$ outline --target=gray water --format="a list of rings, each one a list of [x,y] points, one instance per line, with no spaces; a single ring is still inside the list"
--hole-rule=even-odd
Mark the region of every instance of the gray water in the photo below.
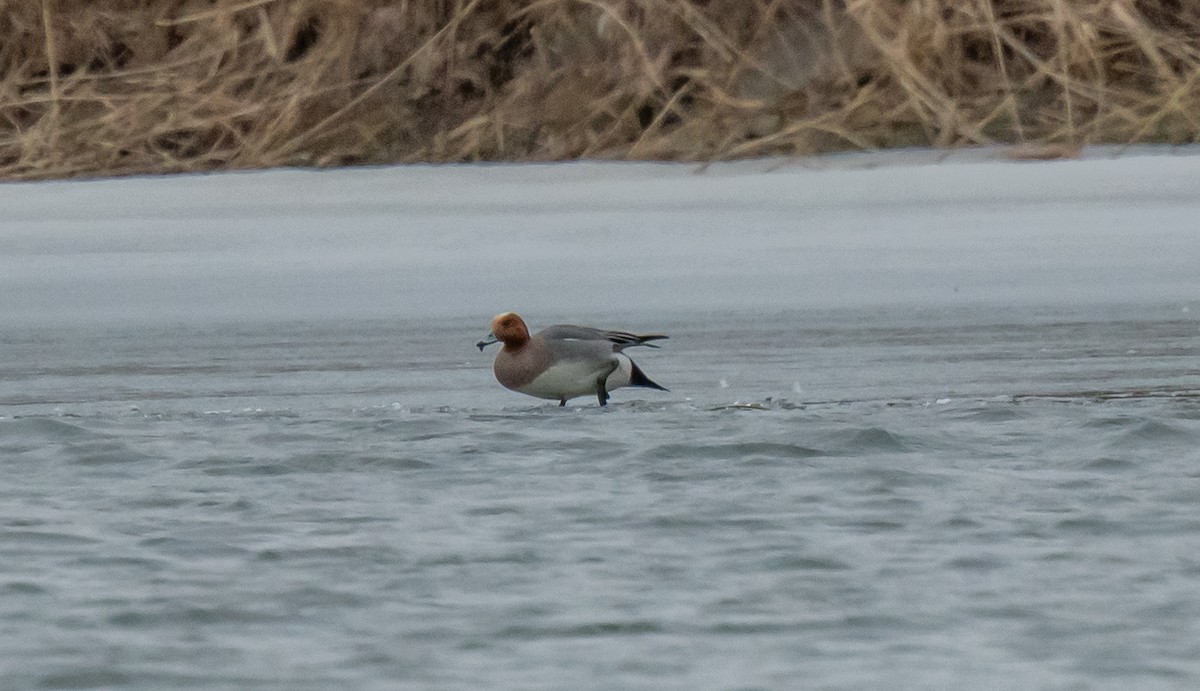
[[[473,349],[490,318],[261,320],[178,324],[16,325],[0,334],[0,669],[3,689],[1093,689],[1187,689],[1200,687],[1200,324],[1186,304],[1107,306],[1086,309],[1007,307],[703,311],[653,310],[587,315],[596,326],[670,333],[662,349],[630,351],[645,371],[672,391],[618,389],[606,410],[583,398],[565,409],[504,390],[491,378],[490,357]],[[534,327],[578,314],[526,314]]]

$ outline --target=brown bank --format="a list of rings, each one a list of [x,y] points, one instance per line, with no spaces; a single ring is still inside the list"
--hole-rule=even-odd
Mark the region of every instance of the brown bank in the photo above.
[[[1069,152],[1082,143],[1194,142],[1200,128],[1200,6],[1169,0],[593,0],[387,2],[367,0],[45,0],[0,5],[0,179],[26,179],[302,165],[324,166],[419,161],[554,160],[581,158],[708,160],[769,155],[800,155],[856,148],[1007,143],[1054,144]]]

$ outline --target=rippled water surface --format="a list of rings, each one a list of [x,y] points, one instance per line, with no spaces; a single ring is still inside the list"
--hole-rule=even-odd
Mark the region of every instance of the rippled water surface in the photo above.
[[[5,331],[0,352],[0,662],[6,688],[396,689],[1197,688],[1200,675],[1200,321],[1179,307],[1082,312],[953,310],[595,315],[600,326],[670,332],[663,349],[633,351],[644,370],[672,392],[620,389],[606,410],[583,398],[565,409],[504,391],[491,379],[490,356],[473,350],[488,321],[259,323],[211,327],[31,327]]]

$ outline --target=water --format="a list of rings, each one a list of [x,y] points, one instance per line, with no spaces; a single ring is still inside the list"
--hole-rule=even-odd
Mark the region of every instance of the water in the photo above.
[[[0,186],[0,690],[47,689],[1053,689],[1194,689],[1200,681],[1200,262],[1200,155],[1188,147],[1020,166],[978,155],[926,163],[750,162],[703,168],[670,165],[462,166],[296,171]],[[475,346],[494,313],[517,309],[535,326],[564,321],[672,335],[662,349],[632,351],[645,372],[672,391],[618,390],[605,410],[584,399],[565,409],[501,389]]]
[[[13,326],[0,337],[0,664],[4,689],[377,689],[1196,688],[1200,680],[1200,322],[1185,304],[1146,307],[675,311],[588,315],[596,326],[669,332],[663,349],[630,351],[644,370],[672,392],[620,389],[605,410],[585,398],[565,409],[503,390],[490,375],[490,356],[473,349],[491,315],[418,321],[372,319]],[[575,315],[526,315],[534,326]]]

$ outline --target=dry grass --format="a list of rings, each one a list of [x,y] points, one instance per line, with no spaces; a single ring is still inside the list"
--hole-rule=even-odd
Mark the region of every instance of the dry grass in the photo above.
[[[1200,138],[1200,3],[1179,0],[422,0],[0,0],[0,178],[18,179],[279,166],[427,161],[554,160],[584,157],[700,160],[915,145],[1038,143],[1073,149],[1089,143],[1192,142]]]

